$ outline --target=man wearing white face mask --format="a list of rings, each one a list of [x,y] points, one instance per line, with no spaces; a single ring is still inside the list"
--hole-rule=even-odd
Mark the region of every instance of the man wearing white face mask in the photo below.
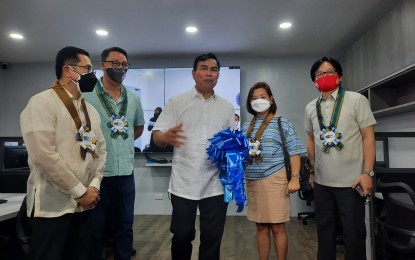
[[[276,114],[277,108],[274,97],[268,84],[264,82],[257,82],[249,91],[246,104],[248,112],[254,116],[250,123],[244,123],[243,132],[250,140],[250,156],[247,160],[248,164],[245,170],[248,204],[248,219],[256,223],[259,259],[269,259],[271,235],[278,260],[286,260],[288,248],[288,241],[284,223],[289,221],[290,213],[289,194],[299,190],[300,186],[299,181],[300,155],[305,153],[304,146],[297,136],[294,128],[286,118]],[[283,147],[278,125],[279,119],[286,142],[286,147],[289,154],[292,171],[292,178],[288,181],[285,165]]]
[[[315,172],[310,178],[310,184],[314,187],[318,242],[318,260],[336,259],[336,233],[337,225],[341,226],[345,242],[345,260],[352,260],[366,259],[365,248],[366,233],[365,228],[365,197],[371,192],[373,171],[375,156],[375,146],[374,127],[376,121],[370,109],[368,100],[361,94],[344,90],[341,85],[342,75],[342,68],[338,61],[329,57],[322,57],[313,64],[310,73],[311,78],[317,88],[321,93],[320,97],[310,102],[305,108],[305,127],[307,134],[307,148],[308,156]],[[362,195],[358,193],[355,188],[362,188]]]
[[[144,129],[144,117],[140,98],[122,84],[130,65],[126,51],[118,47],[113,47],[104,50],[101,55],[101,68],[104,72],[104,76],[98,81],[93,92],[85,95],[86,99],[96,108],[102,118],[101,127],[107,143],[108,154],[101,187],[101,200],[92,213],[94,218],[93,227],[94,228],[91,260],[102,260],[106,239],[108,234],[114,238],[114,256],[115,260],[124,259],[130,259],[133,252],[133,231],[135,191],[134,172],[134,140],[140,137]]]
[[[105,140],[100,127],[101,121],[98,113],[81,95],[80,90],[92,90],[97,80],[92,72],[92,68],[88,52],[75,47],[66,47],[59,51],[56,57],[55,71],[58,80],[54,82],[52,88],[36,95],[31,98],[21,115],[20,120],[22,134],[29,156],[30,174],[27,185],[27,216],[33,216],[33,233],[31,242],[29,259],[40,260],[75,259],[89,260],[89,246],[91,239],[91,230],[90,223],[91,211],[100,199],[99,192],[106,155],[105,146]]]

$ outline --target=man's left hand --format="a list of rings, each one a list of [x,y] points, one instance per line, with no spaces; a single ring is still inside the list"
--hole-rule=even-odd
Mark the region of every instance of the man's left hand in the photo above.
[[[355,181],[352,187],[354,190],[359,183],[362,186],[364,193],[365,196],[372,192],[373,182],[373,181],[372,177],[367,174],[361,174]]]

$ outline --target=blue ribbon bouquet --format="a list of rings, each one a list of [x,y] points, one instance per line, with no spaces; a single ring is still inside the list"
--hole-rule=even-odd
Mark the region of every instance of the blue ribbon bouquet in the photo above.
[[[238,207],[237,212],[242,212],[246,199],[246,195],[244,185],[244,168],[247,164],[246,159],[249,156],[248,141],[247,137],[242,134],[242,131],[238,130],[233,131],[228,128],[217,133],[210,139],[211,145],[206,150],[209,160],[220,170],[219,177],[224,189],[224,202],[230,202],[234,198]]]

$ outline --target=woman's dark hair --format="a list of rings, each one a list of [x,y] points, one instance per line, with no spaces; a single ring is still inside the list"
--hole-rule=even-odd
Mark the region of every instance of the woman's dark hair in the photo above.
[[[211,53],[206,53],[208,54],[203,54],[195,58],[193,66],[193,70],[195,71],[197,70],[197,66],[199,62],[208,60],[209,59],[213,59],[217,62],[218,68],[219,71],[220,69],[220,63],[215,54]]]
[[[101,60],[102,62],[106,60],[108,57],[110,52],[118,52],[123,54],[127,59],[128,61],[128,56],[126,52],[126,51],[121,48],[117,47],[112,47],[105,49],[101,54]]]
[[[247,99],[246,104],[247,109],[249,113],[255,116],[256,116],[257,112],[252,108],[251,103],[253,95],[254,90],[262,88],[265,89],[270,98],[274,96],[273,95],[270,86],[265,82],[259,82],[257,83],[256,83],[250,88]],[[275,97],[270,107],[270,112],[275,114],[277,110],[277,107]]]
[[[342,76],[342,68],[339,62],[335,59],[330,57],[324,56],[323,57],[315,62],[314,63],[311,68],[310,73],[311,78],[314,83],[315,79],[315,74],[318,69],[321,65],[321,64],[325,62],[329,62],[335,69],[338,75],[341,76]]]
[[[65,65],[69,65],[71,64],[76,65],[80,60],[78,55],[81,54],[86,56],[89,57],[89,53],[86,51],[82,49],[75,47],[71,46],[67,46],[59,51],[56,56],[55,63],[55,73],[58,80],[62,77],[63,66]]]

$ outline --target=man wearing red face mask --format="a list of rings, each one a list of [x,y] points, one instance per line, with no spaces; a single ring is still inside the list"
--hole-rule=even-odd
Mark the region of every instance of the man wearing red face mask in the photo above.
[[[305,108],[305,129],[307,133],[307,152],[315,173],[311,175],[310,182],[315,192],[315,207],[318,237],[318,260],[336,259],[336,231],[337,225],[342,227],[345,243],[345,260],[352,260],[366,259],[365,246],[366,231],[364,222],[365,214],[365,197],[371,192],[372,186],[373,169],[375,157],[375,147],[374,126],[376,122],[370,109],[368,100],[360,94],[344,90],[341,86],[342,74],[342,69],[337,60],[329,57],[322,57],[313,64],[310,74],[315,85],[321,93],[320,97],[310,102]]]

